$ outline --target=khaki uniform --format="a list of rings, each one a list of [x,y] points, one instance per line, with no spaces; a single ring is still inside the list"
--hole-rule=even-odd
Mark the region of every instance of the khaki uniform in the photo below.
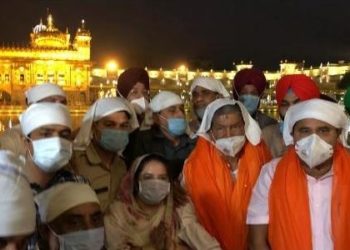
[[[103,212],[107,207],[114,199],[116,195],[120,185],[122,179],[126,173],[127,169],[123,159],[116,155],[115,159],[111,165],[109,170],[105,164],[97,153],[92,143],[91,142],[85,151],[74,151],[72,162],[73,168],[75,173],[83,176],[88,179],[92,187],[95,191],[97,195],[101,205]]]

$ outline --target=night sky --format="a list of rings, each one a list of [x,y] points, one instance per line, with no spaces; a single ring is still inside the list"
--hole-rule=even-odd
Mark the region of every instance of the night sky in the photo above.
[[[305,60],[307,65],[314,65],[341,60],[350,61],[350,1],[314,0],[287,1],[279,0],[244,0],[240,1],[228,0],[205,1],[175,0],[68,0],[45,1],[29,0],[1,1],[0,30],[0,43],[29,44],[29,34],[33,26],[39,23],[40,18],[46,19],[47,7],[53,15],[56,25],[62,32],[68,27],[71,34],[76,31],[81,19],[85,19],[87,28],[92,32],[92,59],[94,63],[102,65],[107,59],[116,58],[121,67],[137,66],[147,66],[151,68],[173,68],[184,62],[191,68],[213,69],[233,69],[232,63],[252,60],[255,65],[263,69],[278,69],[280,60],[300,61]]]

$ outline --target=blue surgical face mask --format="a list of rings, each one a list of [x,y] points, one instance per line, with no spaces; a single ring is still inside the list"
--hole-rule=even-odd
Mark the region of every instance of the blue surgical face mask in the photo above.
[[[113,152],[117,152],[124,149],[127,145],[129,142],[129,134],[128,132],[123,130],[107,129],[102,129],[101,134],[101,138],[99,142],[102,148],[103,148],[108,151]]]
[[[175,137],[182,135],[186,132],[187,124],[186,120],[183,118],[166,118],[162,116],[161,116],[162,118],[167,120],[167,128],[166,128],[171,135]]]
[[[244,94],[239,96],[239,99],[244,105],[250,114],[254,114],[257,109],[259,104],[260,99],[259,96],[247,94]]]

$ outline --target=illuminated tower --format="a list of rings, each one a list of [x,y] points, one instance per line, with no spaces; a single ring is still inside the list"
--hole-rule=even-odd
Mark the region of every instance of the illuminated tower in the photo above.
[[[77,30],[73,45],[74,49],[77,50],[82,57],[81,59],[84,60],[90,60],[90,47],[91,35],[89,31],[85,28],[85,20],[82,20],[81,23],[81,27]]]

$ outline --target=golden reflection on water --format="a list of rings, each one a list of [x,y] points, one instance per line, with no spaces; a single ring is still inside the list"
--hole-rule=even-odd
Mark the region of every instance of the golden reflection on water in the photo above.
[[[10,127],[14,126],[19,123],[19,116],[21,112],[8,112],[7,114],[4,112],[0,112],[0,132],[1,132]],[[80,124],[85,112],[85,110],[73,110],[71,113],[72,116],[73,130],[79,128]],[[274,108],[270,108],[272,109],[266,109],[262,110],[264,113],[276,119],[278,119],[278,113],[276,109]]]

